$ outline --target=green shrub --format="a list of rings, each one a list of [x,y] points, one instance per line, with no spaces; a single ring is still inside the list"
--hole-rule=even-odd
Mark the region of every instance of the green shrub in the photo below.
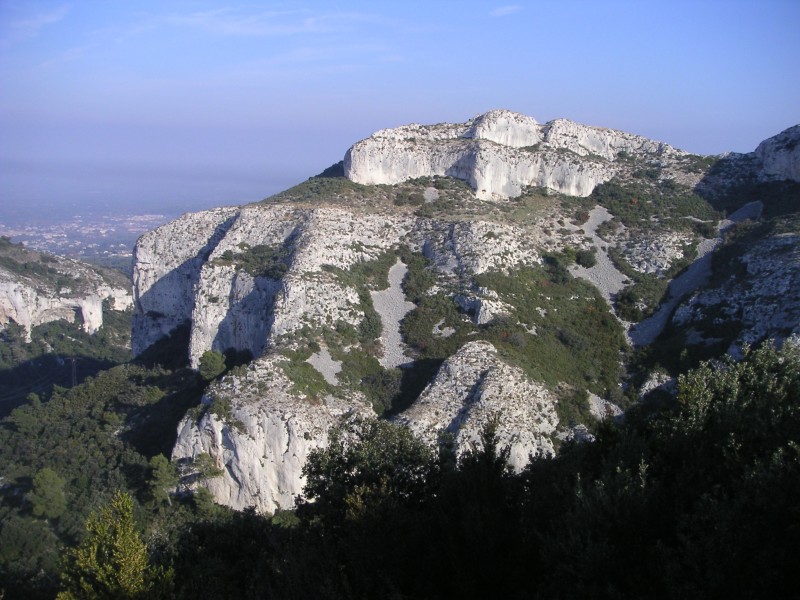
[[[579,265],[586,268],[590,268],[596,265],[597,261],[596,256],[596,248],[592,247],[591,249],[583,249],[578,251],[575,256],[575,262]]]
[[[199,362],[199,375],[206,381],[210,381],[216,378],[226,371],[225,356],[219,351],[207,350],[201,356]]]

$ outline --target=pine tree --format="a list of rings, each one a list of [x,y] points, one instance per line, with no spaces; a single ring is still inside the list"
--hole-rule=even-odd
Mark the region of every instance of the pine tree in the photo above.
[[[49,519],[54,519],[59,517],[66,511],[66,499],[64,490],[65,482],[56,472],[49,468],[43,468],[37,472],[33,480],[33,488],[28,498],[32,505],[32,511],[35,516],[43,516]]]
[[[79,546],[69,551],[66,567],[62,573],[62,583],[66,589],[57,595],[58,600],[97,599],[118,599],[127,600],[158,597],[160,591],[164,590],[172,575],[150,565],[146,546],[139,537],[133,515],[133,500],[129,494],[117,491],[109,503],[88,518],[86,524],[87,536]]]
[[[165,457],[161,453],[150,460],[150,465],[152,473],[149,484],[152,497],[156,506],[160,506],[166,503],[171,505],[170,491],[177,486],[179,479],[177,471],[174,465]]]

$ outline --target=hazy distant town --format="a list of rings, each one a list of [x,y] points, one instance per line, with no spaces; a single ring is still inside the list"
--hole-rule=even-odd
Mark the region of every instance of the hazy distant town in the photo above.
[[[66,256],[79,257],[89,261],[120,265],[130,260],[133,247],[138,237],[144,233],[172,219],[174,215],[152,214],[123,214],[121,215],[79,215],[50,224],[45,223],[33,224],[10,224],[0,222],[0,235],[9,237],[15,242],[21,242],[32,248]]]

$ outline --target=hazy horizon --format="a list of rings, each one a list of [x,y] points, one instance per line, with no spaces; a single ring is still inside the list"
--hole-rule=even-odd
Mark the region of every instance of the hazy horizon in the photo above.
[[[629,1],[518,2],[513,4],[474,1],[400,4],[299,2],[230,5],[218,2],[62,2],[47,0],[22,3],[0,2],[0,218],[48,218],[77,209],[178,212],[259,200],[312,176],[341,159],[350,145],[377,130],[409,123],[461,122],[493,108],[509,108],[545,122],[560,117],[646,136],[694,153],[750,152],[763,140],[799,122],[800,2],[775,0],[763,2],[723,1],[653,3]]]

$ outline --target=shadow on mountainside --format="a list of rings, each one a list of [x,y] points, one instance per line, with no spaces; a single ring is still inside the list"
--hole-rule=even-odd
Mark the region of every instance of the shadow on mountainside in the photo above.
[[[56,388],[70,388],[73,384],[72,358],[75,358],[75,382],[78,386],[87,379],[118,364],[117,362],[79,355],[69,356],[52,353],[39,356],[35,359],[27,360],[11,368],[0,370],[0,418],[8,416],[12,410],[25,403],[30,394],[35,394],[41,398],[48,398]]]
[[[759,164],[752,155],[733,154],[721,158],[715,162],[697,185],[694,191],[706,200],[717,210],[723,211],[728,215],[733,213],[749,202],[760,201],[763,205],[762,218],[766,219],[800,212],[800,183],[791,180],[769,181],[759,181]]]
[[[185,260],[179,265],[163,275],[143,294],[134,296],[135,309],[132,328],[134,355],[140,356],[155,343],[168,336],[176,329],[190,322],[194,305],[194,288],[198,282],[202,266],[238,218],[237,213],[216,226],[206,242],[195,255]],[[188,336],[182,352],[188,357]]]

